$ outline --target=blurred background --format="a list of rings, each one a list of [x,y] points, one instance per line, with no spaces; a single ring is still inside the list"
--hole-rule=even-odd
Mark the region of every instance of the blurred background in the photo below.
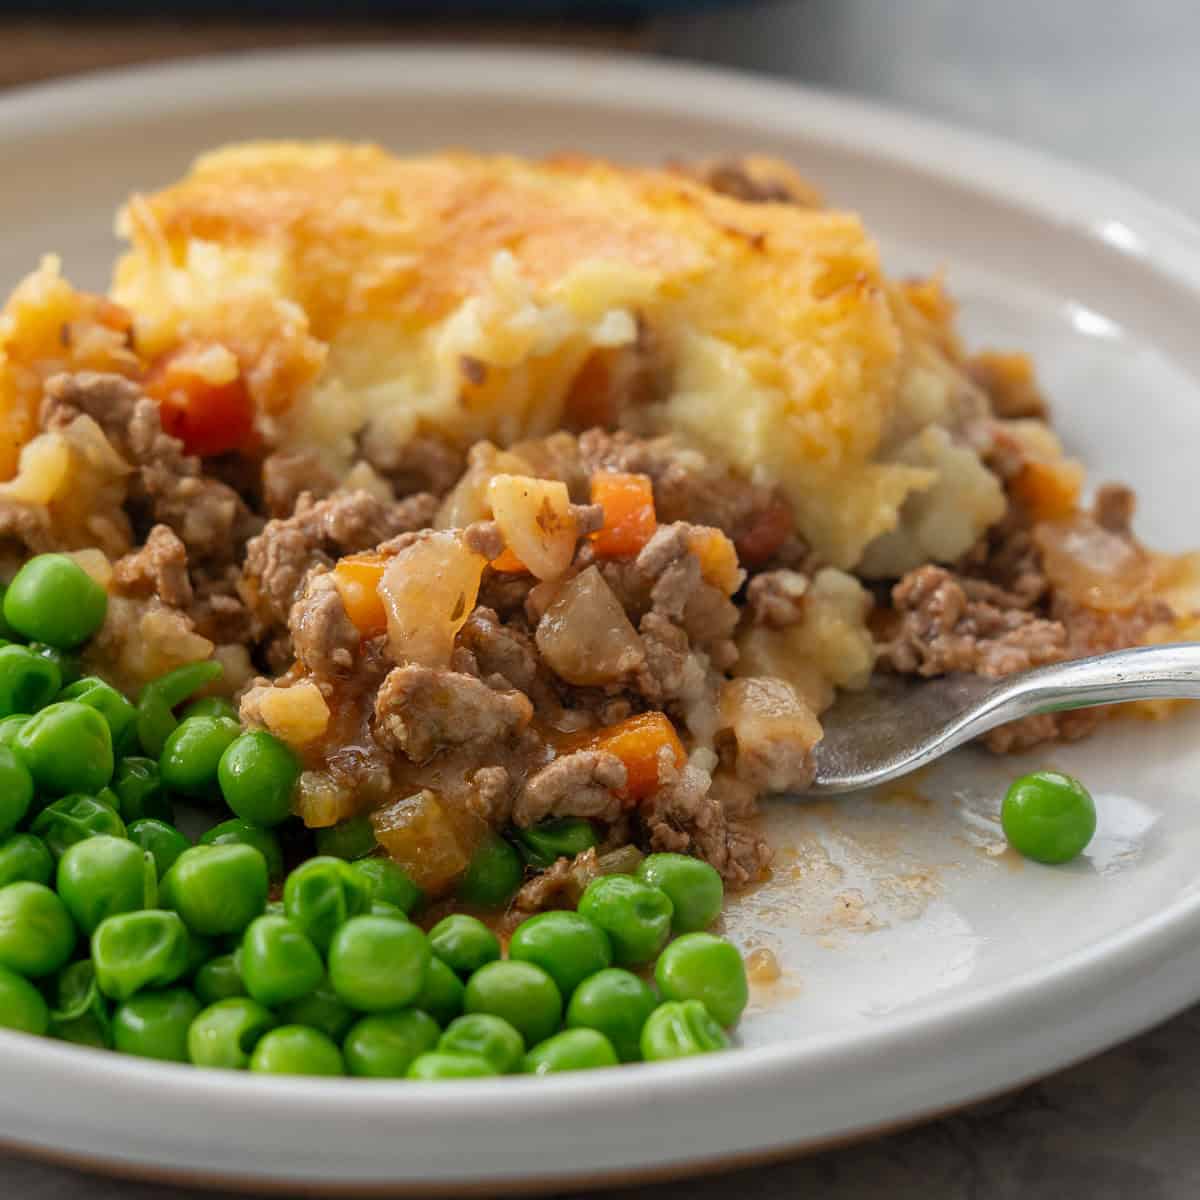
[[[717,63],[858,93],[1028,142],[1109,171],[1200,217],[1200,4],[1193,0],[877,0],[541,0],[290,0],[182,0],[166,5],[145,0],[109,0],[102,8],[90,0],[28,0],[0,5],[0,87],[106,66],[220,51],[279,46],[401,41],[490,42],[636,51]]]

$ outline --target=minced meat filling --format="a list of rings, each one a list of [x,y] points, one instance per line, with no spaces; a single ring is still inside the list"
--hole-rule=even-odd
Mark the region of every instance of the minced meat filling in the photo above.
[[[820,662],[830,625],[828,571],[797,536],[782,492],[736,476],[681,440],[593,428],[499,449],[482,442],[464,451],[424,434],[400,448],[371,435],[349,483],[341,486],[314,451],[278,451],[222,477],[161,429],[157,404],[126,378],[80,372],[50,379],[40,419],[44,430],[68,430],[87,417],[116,456],[111,510],[98,514],[111,547],[110,620],[91,650],[92,668],[128,686],[178,662],[215,655],[224,662],[245,724],[267,728],[296,748],[305,766],[295,805],[307,825],[321,827],[369,811],[379,841],[432,893],[453,886],[485,831],[570,816],[597,823],[603,847],[677,851],[704,857],[735,887],[762,877],[771,856],[754,823],[758,795],[804,788],[812,778],[812,749],[820,735],[812,678],[843,684],[839,663]],[[1088,545],[1128,581],[1145,569],[1146,555],[1130,533],[1133,499],[1125,489],[1101,489],[1092,514],[1039,512],[1046,486],[1004,421],[995,424],[990,462],[1010,497],[1007,517],[959,564],[925,564],[875,592],[871,621],[882,669],[926,678],[956,671],[996,676],[1136,642],[1168,614],[1147,588],[1129,587],[1132,603],[1091,606],[1072,573],[1087,572]],[[992,748],[1005,751],[1087,732],[1104,715],[1095,711],[1029,719],[989,735]],[[0,503],[0,533],[23,553],[59,548],[50,518],[33,504]],[[515,902],[522,912],[546,906],[599,868],[591,850],[528,881]],[[1024,417],[1040,412],[1034,386],[985,362],[977,376],[1005,391],[1003,410]],[[764,668],[762,647],[783,656]]]

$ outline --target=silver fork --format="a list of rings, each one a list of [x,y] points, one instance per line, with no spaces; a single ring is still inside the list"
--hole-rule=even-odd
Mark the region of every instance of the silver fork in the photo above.
[[[1147,699],[1200,699],[1200,643],[1178,643],[1126,650],[1043,667],[998,680],[972,675],[958,675],[917,683],[886,677],[876,678],[865,692],[845,692],[821,718],[825,736],[815,749],[816,778],[804,796],[837,794],[874,786],[910,773],[1001,724],[1030,715]]]

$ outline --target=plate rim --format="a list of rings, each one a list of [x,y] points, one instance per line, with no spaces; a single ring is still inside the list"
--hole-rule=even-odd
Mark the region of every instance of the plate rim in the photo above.
[[[628,54],[423,44],[240,52],[100,72],[21,88],[0,97],[0,141],[49,134],[66,119],[78,125],[111,124],[167,93],[159,111],[193,111],[221,86],[223,102],[297,94],[296,63],[305,67],[305,89],[320,91],[322,78],[337,81],[340,91],[373,93],[386,70],[388,90],[427,93],[438,77],[467,79],[467,92],[498,89],[526,99],[554,99],[569,91],[577,101],[700,116],[729,113],[784,133],[791,129],[982,192],[1084,234],[1182,284],[1200,300],[1200,228],[1189,218],[1117,181],[1035,150],[847,96],[723,69]],[[236,1078],[177,1065],[122,1058],[0,1031],[0,1070],[38,1073],[50,1088],[95,1088],[113,1098],[151,1108],[164,1085],[196,1101],[281,1109],[299,1121],[315,1119],[333,1102],[351,1112],[401,1111],[418,1105],[429,1120],[487,1120],[498,1089],[531,1115],[570,1103],[581,1117],[619,1102],[632,1081],[644,1081],[659,1096],[685,1096],[694,1103],[712,1102],[728,1094],[778,1096],[787,1081],[849,1065],[860,1068],[894,1052],[899,1041],[940,1053],[950,1044],[968,1045],[973,1033],[998,1028],[1017,1013],[1119,988],[1173,963],[1174,986],[1134,998],[1121,1019],[1073,1030],[1067,1053],[1053,1055],[1042,1070],[963,1090],[964,1100],[1029,1080],[1152,1025],[1200,996],[1200,984],[1180,983],[1189,941],[1200,944],[1200,894],[1182,898],[1155,915],[1025,975],[1002,990],[933,1001],[878,1028],[832,1033],[695,1061],[634,1067],[616,1074],[427,1085],[390,1081]],[[916,1119],[944,1104],[917,1105],[902,1117]],[[268,1179],[249,1171],[232,1178]],[[135,1165],[118,1153],[107,1161]]]

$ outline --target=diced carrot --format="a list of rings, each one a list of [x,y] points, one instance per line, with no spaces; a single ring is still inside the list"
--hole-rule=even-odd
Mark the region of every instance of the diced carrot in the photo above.
[[[1083,471],[1081,465],[1071,460],[1053,462],[1030,461],[1025,464],[1009,485],[1013,496],[1026,510],[1033,522],[1061,520],[1069,516],[1077,509],[1083,480]]]
[[[506,546],[499,556],[491,561],[489,565],[497,572],[515,574],[528,573],[528,569],[511,548]]]
[[[385,632],[387,627],[386,611],[378,590],[387,562],[384,556],[370,552],[342,557],[334,568],[334,582],[350,620],[364,637],[371,637]]]
[[[706,582],[720,589],[728,595],[732,595],[740,585],[744,577],[738,563],[738,553],[733,543],[721,530],[711,527],[700,527],[693,530],[689,536],[689,547],[700,562],[702,574]]]
[[[588,748],[606,751],[613,754],[623,762],[627,772],[626,797],[635,804],[659,788],[659,754],[663,747],[670,747],[676,769],[681,768],[687,760],[683,745],[670,720],[661,712],[648,712],[636,715],[592,734],[588,741]]]
[[[254,405],[240,372],[218,381],[206,372],[212,352],[229,357],[224,347],[188,344],[159,358],[149,369],[144,382],[145,391],[159,403],[162,427],[166,433],[181,440],[187,453],[202,456],[211,456],[246,448],[254,439]]]
[[[591,502],[600,505],[604,514],[604,523],[601,529],[591,535],[596,554],[601,558],[632,557],[642,549],[655,533],[657,525],[652,482],[646,475],[599,472],[591,478]]]

